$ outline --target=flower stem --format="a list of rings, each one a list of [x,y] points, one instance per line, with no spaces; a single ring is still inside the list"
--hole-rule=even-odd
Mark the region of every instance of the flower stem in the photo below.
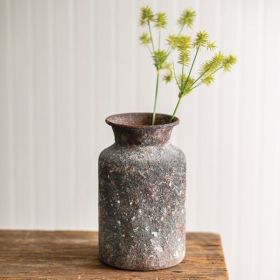
[[[179,86],[181,86],[180,90],[182,90],[183,84],[184,70],[184,64],[182,64],[181,78],[181,85]]]
[[[154,43],[151,29],[150,21],[148,21],[148,27],[151,40],[152,48],[153,51],[155,51]]]
[[[156,86],[155,92],[154,103],[153,110],[152,125],[154,125],[155,124],[156,114],[157,98],[158,96],[159,78],[159,71],[157,70]]]
[[[177,85],[180,89],[180,87],[176,74],[174,63],[173,64],[173,67],[174,77]]]
[[[193,82],[192,86],[190,91],[197,87],[202,83],[201,81],[197,84],[196,84],[198,80],[203,78],[203,76],[210,70],[207,70],[207,71],[202,74],[204,75],[200,75],[200,77]],[[207,75],[209,76],[214,74],[218,71],[224,67],[222,66],[221,66],[214,71]]]
[[[174,119],[176,114],[181,101],[182,97],[179,97],[178,101],[177,102],[176,106],[174,110],[171,118],[171,123]]]
[[[159,29],[158,43],[158,50],[160,50],[161,40],[161,32]]]
[[[188,76],[186,82],[187,83],[189,79],[193,69],[194,64],[196,60],[198,53],[200,47],[197,47],[195,55],[193,60],[192,63]]]

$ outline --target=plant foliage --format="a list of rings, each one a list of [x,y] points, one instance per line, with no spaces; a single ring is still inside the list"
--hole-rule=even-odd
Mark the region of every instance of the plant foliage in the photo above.
[[[162,47],[161,36],[161,31],[167,27],[167,17],[164,12],[154,13],[149,5],[141,8],[140,17],[140,24],[145,30],[139,38],[141,44],[147,47],[151,55],[156,72],[156,85],[153,110],[152,124],[155,124],[157,102],[159,86],[159,79],[161,71],[165,71],[162,77],[167,84],[174,79],[178,88],[178,100],[172,115],[171,121],[174,119],[182,98],[190,93],[196,88],[202,84],[209,85],[213,83],[216,74],[219,70],[230,71],[232,67],[236,62],[236,57],[233,55],[225,55],[220,52],[214,53],[211,58],[206,60],[198,67],[196,65],[198,55],[204,50],[212,52],[216,49],[216,43],[210,40],[207,32],[203,31],[197,32],[194,38],[184,32],[190,29],[193,25],[196,15],[195,11],[188,9],[184,10],[178,20],[179,29],[178,33],[167,36],[166,40],[166,44]],[[175,63],[169,62],[172,52],[177,58]],[[157,32],[157,37],[153,32]],[[156,36],[158,41],[155,42]],[[194,68],[198,68],[195,72]],[[178,67],[180,68],[179,74]]]

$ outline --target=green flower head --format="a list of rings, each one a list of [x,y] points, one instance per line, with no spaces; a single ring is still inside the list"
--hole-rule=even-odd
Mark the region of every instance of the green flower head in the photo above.
[[[165,28],[167,24],[167,17],[165,13],[158,13],[156,14],[155,15],[154,21],[155,23],[155,27],[161,29],[161,28]]]
[[[140,17],[140,25],[142,26],[148,23],[153,20],[154,14],[153,16],[153,12],[151,8],[152,7],[146,6],[141,8]]]
[[[208,50],[214,50],[216,47],[215,42],[207,42],[207,46],[206,46]]]
[[[237,58],[233,55],[229,55],[225,57],[223,63],[223,67],[224,71],[230,71],[232,66],[237,62]]]
[[[204,47],[208,45],[208,33],[204,31],[199,31],[201,32],[198,32],[195,39],[194,44],[195,47]]]
[[[178,23],[181,27],[188,26],[186,27],[191,27],[193,24],[194,20],[196,16],[196,15],[195,11],[194,11],[190,9],[185,9],[187,10],[184,10],[181,16],[178,21]]]
[[[217,52],[210,60],[205,62],[202,67],[200,71],[201,73],[212,72],[216,70],[224,65],[225,56],[220,52]]]
[[[195,11],[191,9],[184,10],[178,19],[179,30],[171,35],[162,38],[165,34],[162,29],[167,28],[167,18],[166,13],[160,12],[154,13],[150,6],[141,7],[140,18],[140,25],[143,27],[144,31],[139,38],[140,43],[147,48],[153,61],[156,76],[155,91],[151,124],[156,124],[157,101],[159,89],[159,84],[162,80],[166,83],[170,82],[174,79],[178,89],[178,99],[173,111],[170,121],[173,121],[177,113],[182,98],[192,92],[202,84],[209,85],[214,82],[217,72],[223,70],[228,72],[237,61],[235,56],[230,54],[226,56],[220,52],[213,53],[211,58],[206,60],[203,56],[201,65],[197,65],[200,55],[205,55],[201,52],[211,51],[216,48],[215,42],[209,40],[208,32],[200,31],[192,38],[184,32],[193,25],[196,15]],[[177,61],[173,62],[173,52]],[[163,40],[166,43],[163,45]]]
[[[169,64],[165,64],[164,69],[165,67],[166,72],[165,70],[165,73],[163,77],[163,80],[167,83],[171,82],[173,79],[173,73],[171,67],[171,65]]]
[[[214,76],[212,75],[208,75],[208,76],[202,79],[201,82],[207,85],[209,85],[213,83],[214,81]]]
[[[141,43],[141,44],[146,45],[150,43],[151,42],[151,38],[150,37],[148,34],[149,33],[144,32],[139,38],[139,39]]]
[[[187,51],[181,51],[180,53],[179,51],[179,56],[178,63],[184,65],[188,65],[190,58],[190,53]]]
[[[177,49],[179,51],[184,51],[190,48],[191,46],[191,38],[190,36],[186,36],[178,35],[180,36],[170,35],[167,40],[167,41],[169,45],[172,49]]]
[[[159,70],[160,70],[164,68],[165,63],[168,56],[168,53],[166,51],[162,50],[156,50],[158,51],[154,51],[153,54],[154,65],[158,71]]]

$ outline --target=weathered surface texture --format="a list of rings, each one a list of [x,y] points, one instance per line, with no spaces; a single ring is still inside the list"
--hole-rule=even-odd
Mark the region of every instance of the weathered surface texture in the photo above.
[[[141,272],[120,270],[104,265],[99,261],[98,252],[98,234],[95,232],[59,232],[37,231],[0,231],[0,279],[101,279],[110,279],[127,280],[131,279],[144,280],[166,279],[170,280],[174,279],[197,280],[228,280],[220,239],[218,235],[209,233],[187,233],[187,239],[186,243],[187,253],[185,259],[181,263],[174,267],[162,270],[147,272]]]
[[[160,148],[152,146],[143,148],[139,147],[132,148],[129,154],[124,147],[113,146],[102,153],[100,160],[99,185],[99,217],[100,239],[100,257],[104,262],[121,268],[145,270],[162,268],[174,265],[181,261],[184,257],[185,231],[185,166],[184,157],[181,152],[170,144]]]
[[[161,125],[149,126],[147,121],[150,114],[137,113],[116,115],[108,118],[107,122],[112,125],[115,135],[116,143],[103,151],[99,158],[99,237],[100,257],[102,261],[110,265],[120,268],[135,270],[152,270],[174,266],[184,259],[185,251],[185,207],[186,185],[186,168],[185,157],[182,151],[169,143],[171,131],[176,122],[170,124],[170,116],[160,115]]]

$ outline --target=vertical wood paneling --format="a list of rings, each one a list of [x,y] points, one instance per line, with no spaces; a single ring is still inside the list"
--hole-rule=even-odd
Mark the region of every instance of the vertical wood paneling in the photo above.
[[[198,100],[199,107],[198,108],[197,129],[197,134],[196,138],[198,150],[197,155],[197,184],[198,188],[197,197],[197,206],[198,224],[204,225],[211,230],[217,229],[216,220],[216,210],[217,208],[216,201],[218,185],[217,184],[217,176],[218,172],[217,167],[217,146],[219,145],[218,130],[219,100],[219,83],[217,82],[210,88],[205,87],[198,88],[196,92],[193,93]],[[204,30],[208,29],[210,38],[219,44],[219,1],[215,1],[207,4],[200,5],[199,14],[200,18],[199,23],[199,30]],[[202,50],[199,56],[209,59],[209,55],[206,51]],[[206,16],[210,13],[212,16],[211,18]],[[205,209],[205,205],[209,205],[209,207]],[[210,161],[207,159],[209,158],[213,159]],[[211,191],[208,189],[211,185]]]
[[[70,183],[69,188],[70,199],[71,211],[70,213],[71,217],[70,223],[72,229],[76,223],[77,219],[76,214],[77,214],[75,205],[76,195],[76,174],[76,140],[77,130],[76,113],[76,100],[75,96],[76,84],[76,66],[75,53],[77,42],[75,37],[76,31],[75,25],[76,17],[76,8],[74,5],[74,0],[68,0],[69,12],[68,17],[68,21],[69,43],[68,41],[69,49],[69,80],[68,78],[69,86],[69,106],[70,136],[70,151],[69,149],[70,157],[70,166],[69,179]]]
[[[11,32],[12,36],[13,52],[13,76],[14,80],[13,87],[14,94],[13,105],[13,110],[15,130],[14,132],[15,156],[14,168],[15,192],[15,205],[16,209],[15,216],[17,226],[22,227],[34,227],[34,219],[35,213],[33,205],[33,192],[34,188],[32,175],[33,163],[32,130],[32,88],[32,59],[30,49],[31,31],[29,27],[30,14],[28,1],[11,1],[12,28]]]
[[[93,31],[91,28],[90,16],[92,15],[91,10],[90,1],[84,1],[74,2],[75,20],[74,32],[75,36],[74,40],[75,42],[75,86],[74,90],[76,117],[75,121],[76,131],[75,135],[76,143],[75,147],[76,155],[75,169],[76,175],[75,190],[76,194],[75,201],[75,210],[76,216],[74,221],[74,225],[77,224],[83,228],[90,228],[91,219],[90,218],[90,213],[92,213],[93,193],[94,185],[91,185],[91,167],[93,163],[91,159],[92,154],[88,151],[91,151],[92,141],[93,137],[89,137],[89,132],[92,128],[91,125],[92,113],[92,96],[93,94],[91,84],[92,73],[91,66],[93,62],[90,60],[91,46],[90,39],[93,35]]]
[[[251,239],[252,246],[251,257],[251,279],[259,279],[260,273],[260,267],[258,263],[260,252],[259,248],[260,248],[259,244],[260,236],[258,227],[259,223],[260,207],[259,208],[261,199],[260,195],[261,191],[260,175],[261,171],[261,156],[260,158],[261,150],[261,142],[262,136],[261,127],[263,115],[262,112],[262,98],[263,90],[262,71],[264,63],[264,47],[263,49],[264,41],[263,42],[264,35],[264,0],[258,0],[257,10],[257,50],[256,85],[256,114],[257,130],[256,139],[257,151],[256,170],[257,174],[256,179],[256,188],[253,194],[253,208],[252,210],[254,214],[252,220],[253,218],[253,229],[252,229],[254,233]]]
[[[70,81],[72,68],[70,55],[72,51],[71,46],[71,34],[72,30],[70,29],[71,15],[70,2],[65,0],[66,1],[53,1],[53,20],[54,52],[53,56],[54,62],[54,125],[55,165],[55,173],[56,219],[56,227],[61,228],[71,228],[73,216],[73,205],[72,196],[73,186],[71,181],[72,161],[71,162],[72,132],[73,127],[72,118],[72,114],[71,110],[72,106],[72,101],[71,88],[72,81]]]
[[[28,62],[27,66],[28,76],[28,86],[27,90],[28,94],[28,101],[29,105],[28,110],[28,115],[29,135],[30,171],[29,170],[30,182],[30,199],[31,201],[30,206],[31,218],[30,216],[31,222],[31,226],[32,228],[36,227],[36,217],[37,213],[36,208],[36,188],[34,179],[35,177],[35,157],[34,142],[35,144],[34,138],[35,134],[34,127],[34,93],[35,95],[34,88],[34,55],[33,57],[34,50],[33,45],[34,47],[34,34],[33,30],[34,24],[34,18],[33,5],[32,0],[28,0],[27,5],[27,29],[28,31],[26,35],[27,37]]]
[[[240,136],[239,126],[241,117],[239,104],[241,93],[240,76],[241,78],[241,65],[239,62],[243,60],[241,56],[242,12],[241,1],[233,3],[232,1],[221,2],[221,27],[222,49],[229,50],[237,54],[238,58],[238,62],[232,73],[221,76],[221,82],[219,98],[220,102],[219,135],[220,143],[217,154],[219,166],[218,182],[219,184],[218,196],[219,196],[217,209],[219,225],[219,230],[223,236],[227,236],[228,240],[225,251],[229,268],[231,273],[230,277],[234,279],[238,279],[236,274],[239,270],[233,270],[232,267],[236,267],[238,259],[237,253],[239,249],[236,245],[237,243],[237,228],[239,228],[239,199],[238,195],[239,185],[239,160],[240,156],[239,149]],[[226,211],[227,215],[222,214]]]
[[[10,1],[6,1],[7,25],[6,33],[7,43],[7,63],[6,67],[7,73],[7,84],[8,106],[8,121],[7,119],[8,127],[8,145],[7,149],[9,152],[9,159],[8,157],[7,162],[9,169],[9,182],[8,186],[10,193],[10,210],[11,224],[14,228],[16,225],[16,202],[15,193],[16,189],[15,180],[15,124],[13,111],[14,97],[15,99],[14,90],[14,86],[13,63],[13,52],[14,46],[13,48],[12,33],[12,9]]]
[[[279,212],[280,214],[279,191],[280,182],[279,173],[279,162],[280,150],[279,145],[280,137],[279,108],[280,98],[279,93],[280,87],[276,81],[278,77],[278,67],[280,58],[278,52],[279,52],[280,40],[279,36],[275,36],[276,32],[276,26],[279,19],[277,11],[279,11],[280,6],[278,1],[264,1],[264,18],[266,18],[264,25],[264,34],[263,67],[262,78],[263,84],[262,103],[261,142],[260,161],[261,165],[260,174],[260,198],[259,207],[260,207],[258,228],[260,232],[259,245],[260,251],[259,253],[260,257],[259,262],[266,264],[259,267],[259,279],[279,279],[279,235],[280,225]],[[264,235],[267,241],[265,243]],[[269,258],[269,262],[266,261]]]
[[[135,28],[134,25],[126,24],[128,23],[122,19],[126,18],[130,22],[136,21],[135,16],[132,12],[133,1],[127,0],[122,1],[116,1],[116,7],[115,24],[116,28],[115,32],[117,35],[115,39],[116,40],[115,51],[115,59],[116,63],[115,67],[116,71],[115,83],[116,87],[116,97],[115,101],[116,107],[116,112],[128,112],[134,109],[129,105],[134,103],[134,99],[135,95],[132,93],[134,90],[133,84],[135,81],[133,68],[137,65],[133,65],[133,61],[134,43],[139,39],[134,32],[133,34]],[[124,99],[127,102],[123,102]]]
[[[49,146],[48,163],[49,187],[48,193],[50,198],[49,205],[49,217],[51,225],[50,228],[55,228],[56,220],[56,206],[55,183],[55,171],[56,167],[55,156],[55,141],[54,137],[55,127],[54,88],[55,90],[54,77],[54,26],[53,5],[53,1],[49,0],[47,7],[47,31],[46,35],[47,39],[47,51],[48,63],[47,67],[48,87],[48,97],[47,101],[48,107],[48,123],[45,128],[49,130],[48,136]]]
[[[254,209],[253,205],[255,196],[253,191],[256,187],[257,181],[257,171],[256,167],[257,157],[257,143],[255,140],[258,135],[257,133],[256,91],[256,83],[248,83],[246,73],[251,72],[255,77],[257,66],[257,54],[256,49],[257,39],[257,18],[258,8],[254,1],[242,2],[242,14],[246,21],[246,25],[243,27],[241,41],[242,39],[242,52],[247,53],[251,55],[240,61],[241,71],[240,83],[243,85],[240,91],[241,97],[239,105],[240,110],[239,112],[241,116],[239,126],[240,133],[239,180],[238,186],[239,190],[239,211],[243,214],[238,216],[239,221],[238,240],[240,246],[237,265],[239,268],[237,276],[240,279],[245,279],[243,275],[247,274],[250,278],[252,274],[251,267],[251,259],[248,260],[247,254],[250,255],[252,251],[252,239],[254,226],[253,221]],[[243,58],[243,53],[239,54]]]
[[[109,1],[97,1],[95,4],[95,11],[94,15],[95,23],[95,105],[96,103],[95,112],[95,116],[98,127],[95,132],[96,140],[96,150],[98,154],[101,151],[105,144],[109,145],[112,143],[111,139],[112,135],[109,127],[104,122],[105,117],[115,112],[115,101],[117,97],[115,90],[115,48],[115,43],[112,38],[117,35],[113,35],[116,29],[115,22],[115,13],[114,6],[116,5],[116,1],[111,0]]]
[[[155,86],[155,75],[151,59],[146,49],[137,42],[140,32],[138,25],[139,8],[145,4],[168,13],[170,28],[166,33],[176,31],[176,18],[186,6],[185,1],[181,0],[167,2],[163,0],[132,1],[50,0],[0,0],[0,216],[0,228],[97,229],[97,159],[101,150],[113,142],[112,130],[104,123],[104,118],[110,114],[127,111],[151,111]],[[280,177],[279,173],[280,159],[280,102],[278,74],[280,39],[278,33],[280,3],[275,0],[242,1],[218,0],[210,2],[190,0],[187,4],[198,12],[195,30],[208,30],[212,38],[222,50],[237,53],[238,63],[230,74],[219,75],[214,87],[202,87],[184,100],[179,113],[181,125],[175,129],[173,140],[186,152],[188,163],[188,185],[187,212],[188,230],[219,231],[222,235],[227,262],[230,272],[230,279],[243,280],[280,279],[280,237]],[[170,113],[176,101],[177,93],[175,85],[161,86],[158,110]]]
[[[99,126],[96,117],[96,104],[97,94],[95,90],[96,80],[96,71],[98,70],[95,66],[96,62],[96,58],[95,54],[96,48],[96,32],[96,23],[95,19],[96,9],[96,1],[89,1],[89,35],[88,33],[89,40],[89,45],[90,49],[89,51],[89,55],[90,69],[90,77],[89,92],[90,96],[89,100],[90,104],[90,131],[89,136],[90,148],[89,152],[90,160],[89,173],[90,171],[90,177],[89,181],[90,185],[90,190],[88,194],[90,203],[89,213],[88,213],[90,224],[87,225],[87,228],[98,228],[98,219],[96,213],[98,213],[98,194],[97,190],[98,188],[97,184],[98,170],[98,165],[96,164],[98,159],[97,140],[96,133]]]
[[[10,115],[11,110],[12,96],[12,69],[11,65],[12,60],[11,51],[11,21],[10,6],[7,1],[2,1],[0,4],[0,50],[1,48],[0,57],[0,82],[2,95],[0,93],[0,127],[1,131],[0,144],[0,181],[1,179],[0,188],[0,226],[5,227],[14,226],[14,193],[13,166],[13,121],[11,113]]]
[[[131,106],[130,110],[134,111],[135,112],[137,108],[137,97],[136,93],[138,89],[137,83],[138,79],[138,66],[137,68],[138,62],[137,52],[138,50],[138,43],[137,39],[139,35],[138,30],[138,26],[134,25],[131,25],[131,36],[130,40],[132,41],[131,46],[132,50],[131,65],[132,76],[131,77],[132,88],[131,89],[134,94],[132,94]],[[138,12],[136,8],[137,3],[135,2],[137,1],[129,1],[130,5],[130,9],[131,19],[134,22],[136,22],[138,17]]]
[[[49,98],[50,94],[49,90],[50,86],[50,80],[49,65],[51,60],[48,54],[49,50],[49,39],[46,35],[48,32],[49,23],[48,14],[48,1],[33,1],[34,25],[33,27],[34,37],[33,53],[34,57],[34,126],[35,134],[34,139],[35,161],[35,178],[34,178],[36,189],[36,226],[40,228],[48,227],[52,226],[51,216],[49,210],[52,209],[51,201],[52,199],[50,190],[51,180],[50,171],[51,165],[50,163],[51,145],[49,137],[50,133],[50,107]]]

